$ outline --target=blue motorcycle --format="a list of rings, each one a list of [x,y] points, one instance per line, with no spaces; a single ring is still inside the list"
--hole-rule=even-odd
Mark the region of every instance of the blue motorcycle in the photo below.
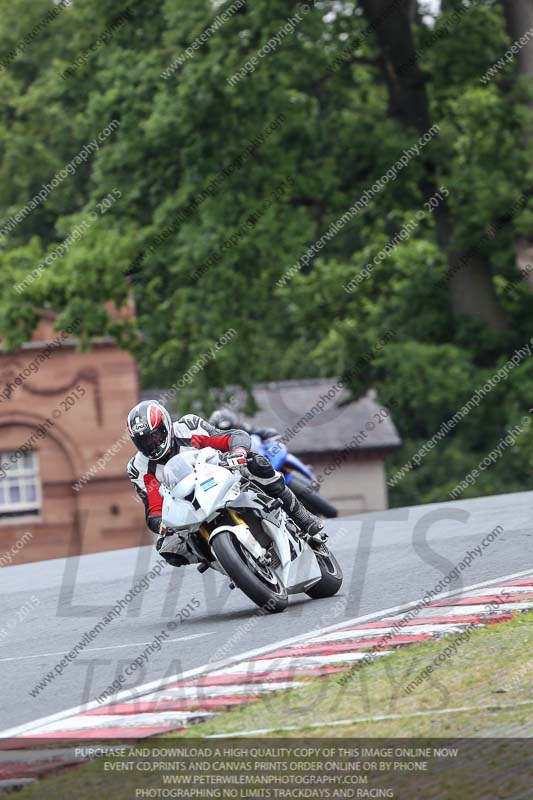
[[[318,494],[316,477],[311,469],[289,451],[276,432],[267,430],[251,433],[252,449],[268,458],[274,468],[283,474],[286,483],[311,513],[314,513],[327,518],[335,518],[338,513],[336,508]]]

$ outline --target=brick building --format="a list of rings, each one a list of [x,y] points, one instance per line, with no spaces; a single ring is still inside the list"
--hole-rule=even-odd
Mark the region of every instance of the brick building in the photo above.
[[[77,352],[75,339],[68,333],[58,333],[53,329],[54,313],[45,313],[31,341],[14,353],[0,352],[0,566],[11,564],[126,547],[148,542],[142,506],[136,502],[124,468],[134,449],[124,431],[124,421],[129,410],[138,400],[138,376],[135,361],[109,338],[96,340],[90,352]]]

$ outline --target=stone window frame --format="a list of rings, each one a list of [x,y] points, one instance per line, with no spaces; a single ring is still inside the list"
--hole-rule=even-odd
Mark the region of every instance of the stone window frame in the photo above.
[[[0,451],[0,462],[8,463],[9,467],[0,483],[0,521],[9,521],[18,517],[33,516],[40,516],[42,509],[42,487],[40,473],[39,455],[37,450],[27,450],[19,457],[19,451]],[[20,496],[20,501],[9,501],[9,487],[18,487]],[[28,494],[33,494],[33,499],[28,499]],[[17,456],[16,460],[9,457]]]

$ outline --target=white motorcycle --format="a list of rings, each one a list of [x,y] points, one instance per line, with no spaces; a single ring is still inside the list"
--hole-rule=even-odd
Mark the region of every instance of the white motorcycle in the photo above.
[[[342,572],[338,563],[325,544],[303,535],[281,507],[280,501],[265,494],[260,487],[243,476],[238,468],[231,468],[224,464],[224,456],[209,446],[198,451],[187,451],[172,458],[166,466],[160,491],[163,498],[162,519],[165,526],[181,536],[185,536],[189,545],[201,562],[198,568],[202,573],[211,567],[226,575],[230,580],[230,588],[237,587],[267,613],[281,612],[287,607],[289,594],[303,592],[313,598],[330,597],[337,593],[342,584]]]

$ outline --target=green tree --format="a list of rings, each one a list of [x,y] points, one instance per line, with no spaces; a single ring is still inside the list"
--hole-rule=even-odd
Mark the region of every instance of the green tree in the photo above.
[[[0,74],[1,110],[0,255],[3,279],[0,295],[0,333],[12,348],[30,336],[43,306],[61,310],[60,324],[80,317],[84,346],[95,335],[110,333],[139,357],[145,387],[171,385],[196,364],[202,364],[182,402],[205,398],[210,387],[272,379],[345,374],[355,396],[374,385],[384,403],[396,399],[395,417],[406,445],[390,466],[400,466],[532,333],[529,295],[524,281],[517,283],[514,256],[518,239],[531,229],[529,156],[522,143],[528,135],[528,94],[521,82],[494,81],[484,86],[479,79],[511,44],[501,3],[447,0],[433,28],[415,3],[384,0],[309,5],[270,0],[238,4],[165,0],[110,3],[79,0],[61,12]],[[394,503],[443,497],[522,414],[533,387],[526,362],[391,492]],[[436,123],[440,133],[310,258],[300,259],[428,129]],[[471,492],[526,486],[531,449],[526,433]],[[0,41],[8,53],[53,6],[53,2],[14,0],[0,22]],[[7,222],[113,120],[118,124],[93,154],[8,232]],[[135,322],[116,322],[106,304],[124,305],[134,294],[138,314]],[[79,227],[84,233],[33,280],[27,279]],[[210,357],[215,343],[231,328],[237,333]],[[440,191],[441,198],[432,212],[423,205]],[[366,269],[368,273],[350,292],[344,288]],[[405,227],[408,237],[394,239]]]

